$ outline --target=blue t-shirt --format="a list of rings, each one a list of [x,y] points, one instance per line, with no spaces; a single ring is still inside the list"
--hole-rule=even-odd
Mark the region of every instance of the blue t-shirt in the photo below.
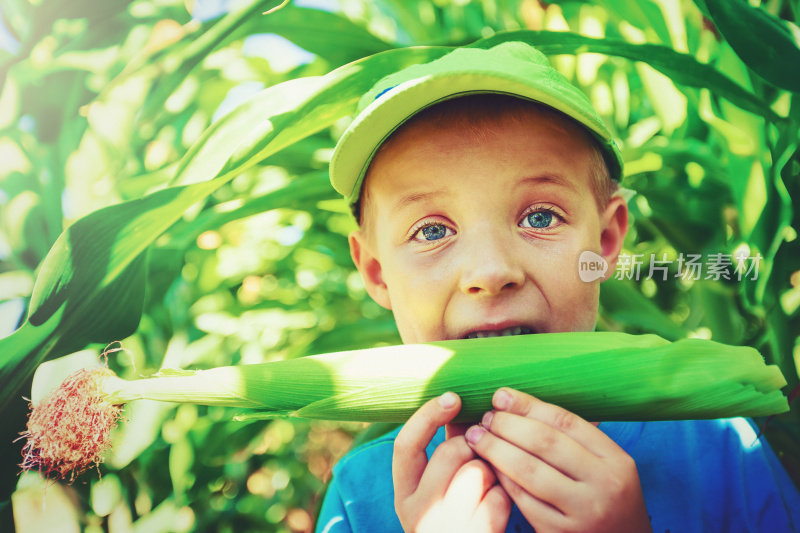
[[[648,512],[654,532],[758,532],[773,533],[797,531],[800,527],[800,495],[765,440],[759,438],[751,421],[741,418],[715,420],[620,423],[601,423],[599,427],[635,460]],[[401,532],[402,528],[395,512],[391,468],[394,440],[399,429],[350,451],[335,467],[315,531],[326,533],[350,532]],[[514,505],[506,532],[534,531]],[[444,431],[441,427],[427,449],[428,457],[444,439]]]

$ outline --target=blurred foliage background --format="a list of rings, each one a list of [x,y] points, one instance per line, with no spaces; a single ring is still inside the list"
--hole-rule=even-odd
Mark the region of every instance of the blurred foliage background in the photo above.
[[[355,222],[327,182],[327,160],[362,91],[385,72],[444,53],[437,47],[520,38],[541,46],[558,69],[585,91],[618,138],[627,162],[623,185],[637,193],[630,201],[632,225],[624,253],[646,259],[640,279],[616,279],[603,283],[599,329],[657,333],[671,340],[691,336],[754,346],[781,368],[795,391],[800,347],[800,249],[797,238],[800,189],[800,57],[797,0],[598,0],[545,2],[534,0],[299,0],[272,12],[278,1],[144,0],[1,0],[0,49],[0,357],[3,399],[0,480],[0,524],[15,524],[18,532],[310,531],[333,463],[365,432],[365,425],[289,420],[234,422],[228,409],[140,402],[130,404],[100,476],[85,473],[74,485],[47,484],[36,474],[17,475],[21,442],[11,442],[24,427],[27,401],[70,369],[94,362],[105,343],[121,339],[127,351],[111,354],[108,365],[126,378],[151,374],[163,367],[197,368],[252,363],[400,341],[390,314],[369,300],[350,262],[346,239]],[[800,480],[800,418],[796,401],[791,413],[769,420],[764,431],[794,479]],[[761,258],[758,274],[737,278],[735,259],[714,279],[680,277],[679,259],[690,254]],[[668,266],[667,279],[644,276],[650,254]]]

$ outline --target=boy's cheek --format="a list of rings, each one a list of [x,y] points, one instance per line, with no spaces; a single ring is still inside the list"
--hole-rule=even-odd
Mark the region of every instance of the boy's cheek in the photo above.
[[[562,290],[554,292],[548,299],[554,303],[554,311],[551,315],[552,320],[549,332],[584,331],[592,331],[595,327],[599,302],[599,282],[587,283],[578,280],[579,286],[572,291]]]
[[[442,321],[420,315],[416,315],[412,312],[403,313],[398,311],[398,305],[393,310],[396,325],[402,341],[405,344],[413,344],[431,342],[442,340],[446,340],[446,335],[439,329],[438,324]]]

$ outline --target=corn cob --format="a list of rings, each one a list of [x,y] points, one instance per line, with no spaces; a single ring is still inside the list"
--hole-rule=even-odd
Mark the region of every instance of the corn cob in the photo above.
[[[435,342],[428,344],[393,346],[333,353],[262,364],[222,367],[200,371],[164,370],[157,377],[129,381],[118,378],[105,367],[95,371],[91,380],[75,376],[61,396],[75,399],[74,383],[82,383],[93,403],[102,403],[104,408],[70,406],[71,411],[92,412],[94,419],[116,422],[120,404],[139,399],[227,406],[249,409],[239,417],[267,418],[285,416],[340,420],[402,422],[426,401],[450,390],[460,394],[463,406],[456,421],[477,421],[491,406],[491,396],[501,386],[512,387],[557,404],[589,420],[650,420],[714,418],[769,415],[788,411],[788,401],[780,390],[787,383],[777,366],[766,364],[754,348],[728,346],[707,340],[686,339],[671,343],[657,336],[616,333],[575,332]],[[100,460],[101,450],[84,459],[58,457],[59,450],[84,450],[82,442],[51,445],[49,436],[57,433],[52,421],[67,420],[82,431],[84,425],[73,413],[41,414],[34,410],[29,420],[24,466],[65,477],[72,469],[83,470]],[[53,409],[64,409],[63,400],[42,401]],[[105,437],[96,440],[106,442],[109,428],[96,430]],[[69,429],[59,432],[68,437],[80,431]]]
[[[463,397],[459,420],[474,420],[491,407],[491,394],[501,386],[513,387],[559,405],[592,420],[644,420],[713,418],[733,416],[760,416],[788,410],[788,404],[779,389],[787,384],[777,367],[765,365],[759,353],[753,348],[725,346],[711,341],[688,339],[670,343],[657,336],[591,332],[460,340],[356,350],[255,365],[224,367],[193,372],[166,371],[159,377],[131,382],[108,376],[102,386],[109,402],[122,403],[141,398],[247,408],[262,412],[267,416],[291,416],[343,420],[403,422],[424,402],[451,389]]]

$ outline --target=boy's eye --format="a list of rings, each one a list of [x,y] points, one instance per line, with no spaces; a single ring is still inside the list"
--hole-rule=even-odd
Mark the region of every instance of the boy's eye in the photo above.
[[[453,235],[455,232],[444,224],[434,223],[430,223],[425,225],[424,225],[415,231],[412,236],[412,240],[419,241],[430,242],[440,240],[446,237]]]
[[[536,229],[548,229],[556,227],[564,220],[560,215],[550,208],[537,207],[532,209],[526,214],[523,217],[519,224],[522,227]]]
[[[422,227],[421,232],[424,239],[429,241],[436,240],[440,239],[444,237],[446,233],[446,228],[442,225],[434,225],[430,226]]]
[[[529,213],[526,218],[527,222],[531,227],[536,228],[542,228],[549,227],[552,221],[552,214],[548,212],[538,211],[537,212]]]

